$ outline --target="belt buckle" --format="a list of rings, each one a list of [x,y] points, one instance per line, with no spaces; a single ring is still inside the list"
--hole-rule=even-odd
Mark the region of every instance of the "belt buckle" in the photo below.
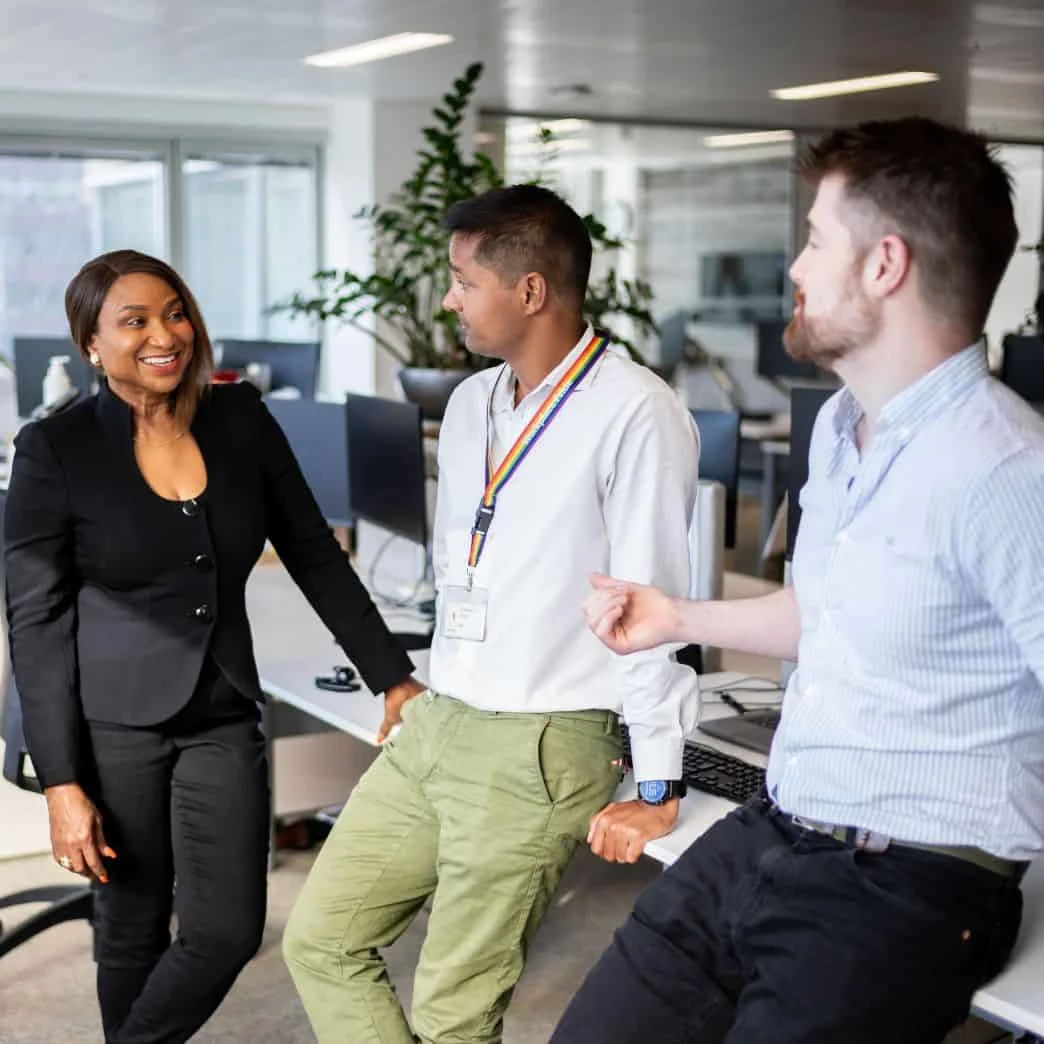
[[[887,850],[890,845],[890,836],[861,828],[853,828],[852,832],[853,836],[850,843],[857,849],[874,854],[880,854]]]

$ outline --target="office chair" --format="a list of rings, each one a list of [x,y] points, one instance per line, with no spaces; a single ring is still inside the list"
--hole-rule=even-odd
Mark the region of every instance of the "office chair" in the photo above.
[[[27,889],[0,897],[0,909],[28,904],[47,903],[46,907],[7,931],[0,921],[0,957],[54,925],[82,919],[93,924],[93,894],[88,884],[68,884]],[[0,688],[0,697],[7,691],[0,713],[4,743],[3,777],[28,792],[43,793],[40,783],[32,771],[23,735],[20,701],[12,678],[4,688]],[[6,645],[6,626],[4,637]]]

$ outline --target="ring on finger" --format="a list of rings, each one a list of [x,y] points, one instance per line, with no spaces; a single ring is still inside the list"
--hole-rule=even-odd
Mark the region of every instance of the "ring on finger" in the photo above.
[[[70,857],[66,855],[64,855],[58,858],[57,862],[63,869],[70,870],[72,869],[72,861]]]

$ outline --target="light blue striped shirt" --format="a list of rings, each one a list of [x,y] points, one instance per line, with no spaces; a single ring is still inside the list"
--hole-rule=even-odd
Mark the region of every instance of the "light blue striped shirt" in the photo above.
[[[958,353],[888,402],[862,459],[854,442],[861,409],[845,388],[824,405],[813,432],[793,573],[801,620],[799,666],[789,684],[768,770],[768,787],[784,810],[808,818],[878,831],[900,840],[945,845],[971,845],[1010,859],[1029,859],[1044,847],[1044,419],[988,374],[980,347]]]

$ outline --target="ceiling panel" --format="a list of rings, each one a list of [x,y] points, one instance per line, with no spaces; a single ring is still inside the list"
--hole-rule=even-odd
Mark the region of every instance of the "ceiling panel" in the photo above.
[[[470,60],[486,61],[480,101],[488,108],[731,124],[813,127],[869,116],[915,111],[971,122],[1000,135],[1044,139],[1044,0],[979,4],[956,0],[426,0],[0,0],[0,89],[91,92],[149,96],[316,103],[354,95],[406,100],[434,98]],[[456,40],[449,46],[347,70],[310,69],[300,61],[311,53],[406,30],[450,32]],[[769,97],[771,87],[906,69],[924,69],[940,73],[939,84],[843,99],[784,104]]]

